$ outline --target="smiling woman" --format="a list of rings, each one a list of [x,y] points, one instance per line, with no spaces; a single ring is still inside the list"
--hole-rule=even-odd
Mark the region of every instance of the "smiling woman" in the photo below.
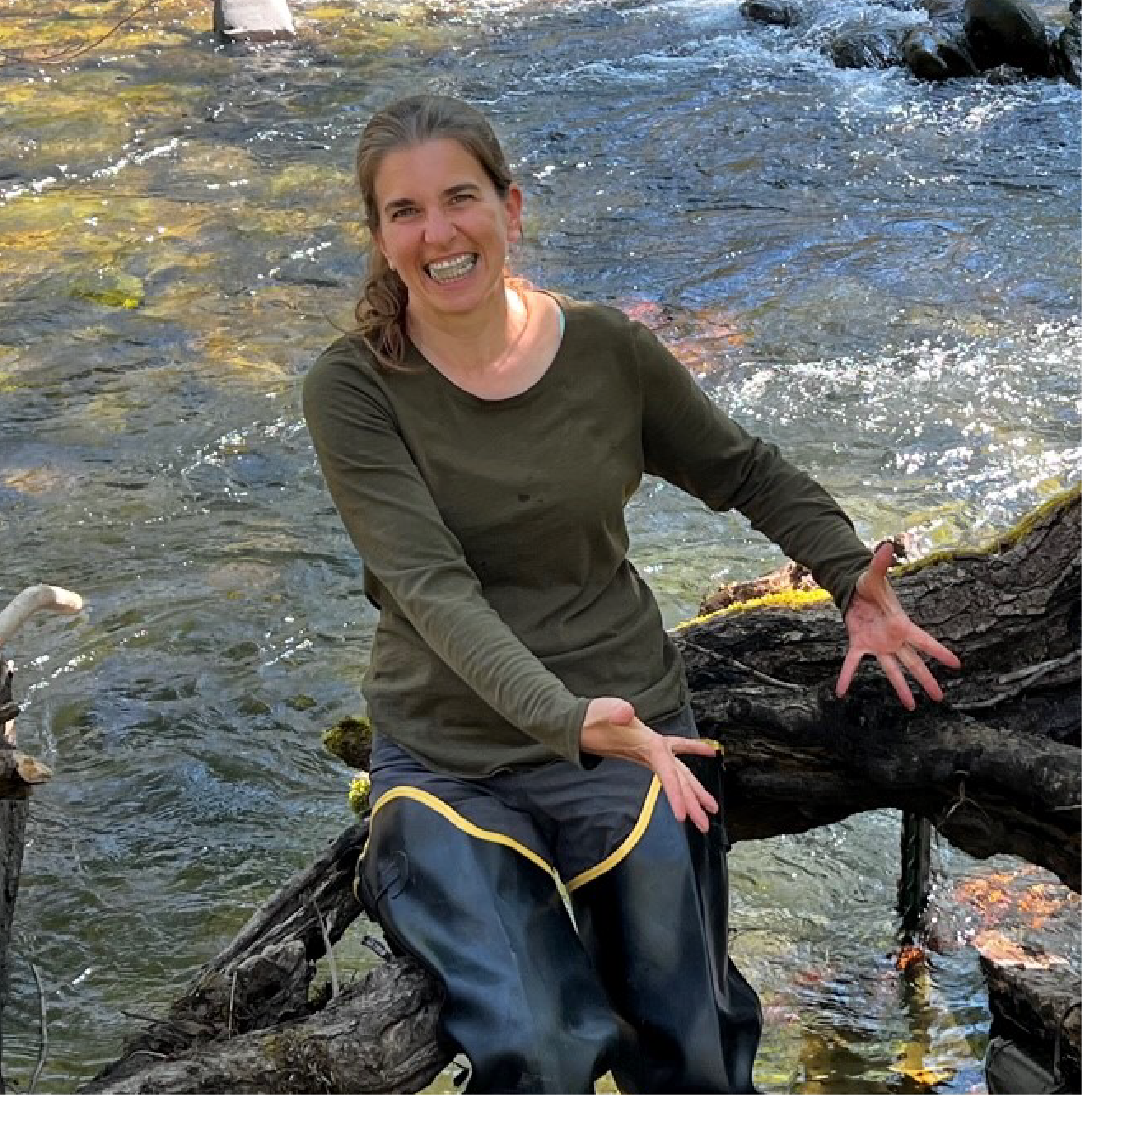
[[[459,388],[491,400],[517,395],[535,383],[552,361],[560,336],[557,306],[551,297],[517,287],[504,289],[509,246],[521,238],[522,191],[512,180],[496,140],[486,141],[480,150],[470,148],[470,138],[429,138],[392,147],[393,122],[378,116],[361,142],[359,175],[374,246],[373,281],[378,292],[392,291],[405,302],[407,332],[425,358]],[[368,293],[362,303],[367,324]]]
[[[373,724],[370,831],[357,876],[358,899],[391,939],[443,982],[442,1038],[471,1061],[469,1091],[586,1092],[608,1070],[624,1092],[749,1092],[760,1027],[759,1001],[727,955],[726,837],[721,816],[722,776],[715,747],[699,739],[679,658],[652,594],[629,561],[624,509],[646,472],[663,477],[716,510],[736,509],[809,569],[846,613],[851,645],[837,684],[843,694],[863,654],[874,653],[910,709],[904,666],[935,700],[942,694],[921,656],[957,666],[956,657],[907,619],[885,577],[893,554],[870,555],[839,506],[816,483],[722,413],[648,330],[616,309],[534,290],[506,276],[508,246],[521,236],[522,197],[487,120],[460,100],[423,96],[401,100],[375,115],[362,134],[356,168],[373,246],[357,333],[340,338],[318,359],[304,382],[304,412],[330,493],[364,565],[364,592],[381,611],[364,688]]]

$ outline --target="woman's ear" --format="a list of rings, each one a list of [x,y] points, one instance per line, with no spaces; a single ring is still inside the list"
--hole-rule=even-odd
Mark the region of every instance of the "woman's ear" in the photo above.
[[[522,206],[523,198],[521,189],[516,183],[512,183],[507,190],[504,203],[507,215],[507,233],[508,241],[512,243],[520,241],[522,236]]]

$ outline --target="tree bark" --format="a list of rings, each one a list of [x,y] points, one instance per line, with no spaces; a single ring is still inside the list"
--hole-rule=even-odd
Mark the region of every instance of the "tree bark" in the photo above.
[[[685,626],[673,634],[684,657],[701,732],[720,741],[725,751],[727,827],[734,840],[808,830],[866,810],[891,807],[923,814],[952,842],[975,856],[1009,853],[1051,870],[1074,890],[1081,885],[1080,700],[1080,496],[1078,490],[1047,505],[991,550],[953,553],[906,568],[895,578],[897,593],[915,621],[957,652],[963,663],[959,677],[942,678],[947,700],[939,706],[919,695],[917,711],[906,712],[875,665],[863,663],[858,684],[843,701],[832,694],[846,645],[843,624],[833,607],[731,609]],[[351,893],[352,868],[366,835],[361,822],[348,828],[319,860],[285,886],[204,970],[170,1015],[130,1041],[126,1052],[83,1091],[405,1091],[426,1084],[449,1058],[435,1037],[440,993],[427,975],[404,958],[388,956],[365,980],[332,999],[305,1000],[313,964],[360,911]],[[1037,1004],[1066,1009],[1044,1027],[1064,1028],[1065,1068],[1078,1078],[1079,1042],[1064,989],[1036,975]],[[1057,1000],[1041,999],[1051,986]]]
[[[200,1036],[194,1050],[143,1057],[143,1049],[135,1048],[136,1066],[103,1076],[80,1091],[125,1094],[288,1094],[411,1093],[425,1087],[449,1060],[435,1037],[438,1003],[427,975],[407,958],[390,957],[315,1013],[269,1029],[208,1040]]]

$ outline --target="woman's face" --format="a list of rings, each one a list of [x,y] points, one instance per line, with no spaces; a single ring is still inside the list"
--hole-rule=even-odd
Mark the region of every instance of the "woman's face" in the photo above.
[[[390,265],[408,287],[410,312],[418,318],[436,321],[479,311],[504,295],[504,271],[509,243],[520,237],[521,191],[513,183],[503,199],[475,156],[455,140],[437,139],[393,150],[382,161],[374,183],[380,223],[374,239]]]

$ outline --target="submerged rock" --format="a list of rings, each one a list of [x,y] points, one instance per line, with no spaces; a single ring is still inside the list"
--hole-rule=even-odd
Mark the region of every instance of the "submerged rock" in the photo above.
[[[801,11],[794,5],[766,0],[744,0],[739,9],[741,14],[745,17],[765,24],[789,27],[799,22],[802,17]]]
[[[1005,86],[1023,83],[1032,78],[1032,77],[1019,68],[1007,64],[1003,64],[986,70],[983,74],[984,81],[994,86]]]
[[[70,281],[67,291],[70,296],[114,308],[133,309],[139,307],[145,296],[144,283],[136,276],[112,267],[105,267],[95,271],[80,272]]]
[[[931,18],[935,19],[955,16],[959,18],[966,0],[921,0],[920,6],[929,12]]]
[[[1056,74],[1053,64],[1051,47],[1042,20],[1026,0],[966,0],[964,11],[966,45],[977,67],[983,71],[1007,64],[1032,76],[1050,76]]]

